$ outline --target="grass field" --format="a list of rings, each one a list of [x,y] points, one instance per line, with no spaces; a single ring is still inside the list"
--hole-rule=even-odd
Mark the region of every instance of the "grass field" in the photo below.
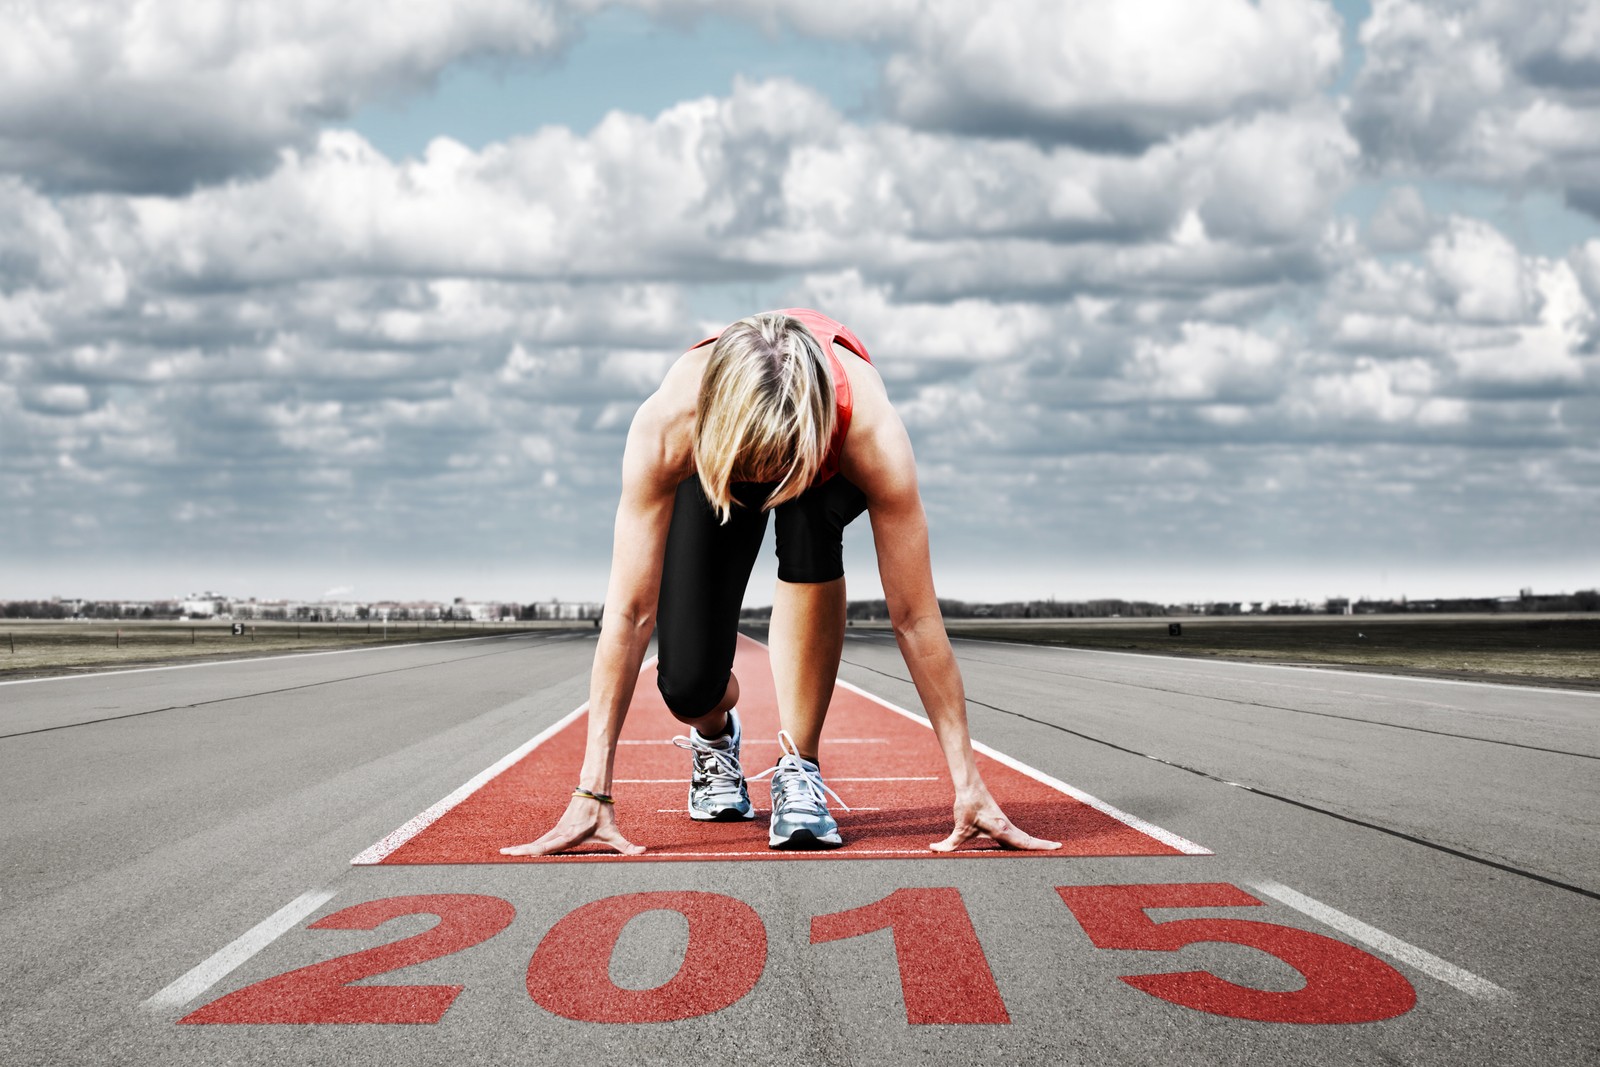
[[[1600,688],[1600,617],[1593,615],[1422,616],[1392,615],[1384,616],[1292,616],[1051,620],[946,620],[952,636],[1085,648],[1350,668],[1485,680]],[[1181,636],[1168,636],[1168,623],[1181,623]]]
[[[1298,616],[1054,620],[946,620],[952,636],[1097,649],[1237,659],[1600,689],[1600,618],[1592,615],[1440,616]],[[246,634],[234,637],[229,622],[56,621],[8,620],[0,623],[0,679],[133,667],[204,659],[231,658],[552,629],[593,629],[590,621],[506,623],[390,623],[386,631],[382,623],[246,623]],[[1170,622],[1181,623],[1182,636],[1168,636]],[[856,623],[855,628],[887,628],[885,623]]]
[[[206,659],[231,658],[421,641],[429,641],[529,631],[594,627],[589,621],[554,621],[497,623],[461,622],[342,622],[338,623],[244,622],[245,634],[234,636],[231,621],[82,621],[0,620],[0,679],[122,668]]]

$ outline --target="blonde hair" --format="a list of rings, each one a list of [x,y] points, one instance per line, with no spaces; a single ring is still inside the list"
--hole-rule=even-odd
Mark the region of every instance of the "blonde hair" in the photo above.
[[[833,376],[820,342],[800,320],[778,311],[744,318],[725,329],[714,345],[702,377],[696,408],[694,460],[706,497],[724,524],[731,518],[733,482],[777,483],[762,507],[764,511],[795,497],[809,487],[826,459],[836,422]]]

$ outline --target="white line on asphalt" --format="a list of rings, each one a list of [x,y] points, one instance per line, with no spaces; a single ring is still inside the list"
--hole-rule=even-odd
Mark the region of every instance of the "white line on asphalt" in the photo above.
[[[320,890],[305,893],[289,903],[144,1002],[143,1007],[149,1010],[166,1011],[184,1006],[244,963],[307,916],[321,907],[336,894],[331,890]]]
[[[1115,807],[1082,790],[1073,787],[973,738],[971,743],[974,749],[1098,811],[1187,855],[1213,855],[1212,851],[1180,836]],[[931,722],[924,717],[890,702],[840,678],[836,683],[932,730]]]
[[[825,742],[829,745],[846,744],[887,744],[889,740],[880,738],[827,738]],[[618,745],[672,745],[673,741],[669,739],[622,739],[617,742]],[[759,744],[768,745],[777,745],[782,743],[775,739],[747,738],[741,743],[746,746]]]
[[[353,858],[350,865],[372,865],[378,863],[452,809],[485,784],[574,721],[587,710],[589,702],[585,701],[558,721],[421,813],[411,819]],[[641,665],[641,671],[655,663],[657,657],[652,656]]]
[[[466,638],[444,638],[433,641],[388,645],[367,646],[356,648],[231,659],[213,660],[200,663],[181,664],[84,673],[5,681],[0,681],[0,686],[42,683],[87,678],[100,678],[130,674],[261,662],[420,647],[427,645],[438,645],[493,640],[504,640],[522,636],[524,634],[496,635]]]
[[[1248,883],[1253,889],[1309,916],[1393,958],[1411,966],[1474,997],[1487,1000],[1509,1001],[1513,995],[1502,987],[1411,944],[1279,883],[1264,881]]]
[[[1529,686],[1494,682],[1436,678],[1411,675],[1347,670],[1320,667],[1257,663],[1223,659],[1205,660],[1167,655],[1156,652],[1145,653],[1087,649],[1009,641],[958,637],[951,640],[980,645],[995,645],[1094,655],[1118,656],[1169,661],[1173,666],[1236,667],[1291,671],[1309,671],[1325,675],[1373,678],[1432,684],[1491,688],[1495,689],[1600,698],[1600,692],[1552,687]]]
[[[571,722],[587,709],[586,702],[551,727],[352,859],[352,865],[369,865],[378,863],[504,770],[515,763]],[[974,739],[973,748],[1019,772],[1187,855],[1213,855],[1211,850],[1117,808]],[[929,720],[841,679],[837,684],[932,730]],[[936,776],[910,778],[842,778],[831,781],[941,781]],[[686,784],[689,779],[618,779],[623,783],[652,784]],[[658,657],[652,656],[640,666],[642,671],[654,664]],[[901,850],[888,850],[883,854],[922,854]]]
[[[370,865],[377,864],[440,818],[488,782],[513,765],[539,745],[572,722],[588,709],[586,701],[542,732],[495,763],[351,859],[351,865]]]

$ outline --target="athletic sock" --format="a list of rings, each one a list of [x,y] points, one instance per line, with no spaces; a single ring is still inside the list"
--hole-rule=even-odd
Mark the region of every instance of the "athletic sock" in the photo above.
[[[705,740],[714,742],[730,737],[733,730],[733,714],[737,708],[730,708],[725,720],[724,728],[719,732],[713,735],[701,735]]]

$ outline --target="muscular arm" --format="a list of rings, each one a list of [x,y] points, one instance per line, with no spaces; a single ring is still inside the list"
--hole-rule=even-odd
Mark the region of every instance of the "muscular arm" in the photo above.
[[[664,468],[658,417],[647,400],[631,426],[623,460],[622,491],[614,527],[613,554],[602,622],[590,684],[588,745],[578,785],[588,790],[609,794],[616,741],[629,706],[643,657],[654,629],[664,547],[673,506],[675,482]]]
[[[664,547],[679,473],[668,454],[666,415],[657,394],[642,404],[631,426],[624,452],[621,496],[615,521],[613,554],[601,630],[591,674],[587,745],[577,785],[594,793],[610,794],[617,741],[629,707],[643,657],[654,629]],[[500,850],[510,855],[543,855],[595,839],[629,855],[645,851],[622,836],[609,806],[575,796],[557,826],[534,842]]]
[[[987,790],[978,771],[968,731],[963,681],[943,623],[933,584],[927,522],[917,483],[915,461],[905,427],[879,388],[862,399],[869,416],[859,429],[852,427],[846,466],[848,475],[866,494],[885,597],[897,642],[946,759],[955,789],[955,828],[950,837],[932,847],[945,852],[981,833],[1013,847],[1036,849],[1058,848],[1059,844],[1032,837],[1010,824]]]
[[[963,682],[943,623],[933,584],[927,522],[918,488],[910,441],[897,417],[876,426],[866,467],[873,472],[863,490],[869,498],[869,515],[877,548],[880,575],[895,637],[922,703],[934,727],[958,792],[971,787],[978,777],[967,728]]]

